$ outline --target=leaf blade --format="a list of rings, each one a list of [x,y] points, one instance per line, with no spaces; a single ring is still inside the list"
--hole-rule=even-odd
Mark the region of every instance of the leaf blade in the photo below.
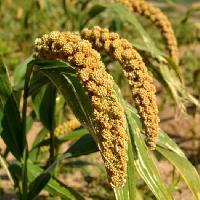
[[[196,170],[188,160],[187,158],[178,146],[162,131],[160,131],[160,135],[158,143],[159,146],[155,149],[159,152],[171,162],[176,168],[185,181],[185,182],[188,186],[193,194],[196,200],[200,199],[200,178]]]
[[[0,61],[0,83],[1,81],[0,88],[0,118],[0,132],[1,136],[11,152],[17,159],[21,158],[23,153],[24,145],[22,129],[22,124],[19,111],[15,100],[12,91],[11,85],[8,76],[6,68],[3,63],[4,62]]]

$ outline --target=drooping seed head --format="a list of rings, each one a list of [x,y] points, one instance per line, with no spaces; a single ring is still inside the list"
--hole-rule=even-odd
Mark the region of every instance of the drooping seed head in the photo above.
[[[123,110],[117,98],[112,94],[113,86],[113,79],[105,70],[104,64],[100,61],[100,54],[92,48],[90,43],[86,40],[81,39],[79,35],[74,33],[66,32],[61,33],[57,31],[54,31],[49,34],[45,34],[42,38],[36,39],[35,44],[36,58],[49,59],[61,59],[68,62],[76,68],[77,74],[89,96],[93,107],[93,118],[95,126],[95,131],[93,135],[97,143],[107,171],[110,184],[114,187],[121,187],[124,185],[127,171],[127,164],[128,156],[127,158],[128,138],[126,132],[126,124]]]
[[[153,84],[153,80],[149,74],[148,75],[147,69],[140,55],[126,39],[122,39],[118,34],[114,33],[110,33],[108,29],[104,29],[99,27],[95,27],[90,30],[85,28],[81,33],[82,38],[89,40],[93,45],[94,48],[98,50],[103,50],[111,57],[115,60],[119,62],[123,68],[124,75],[127,77],[132,92],[133,100],[138,111],[141,117],[146,136],[146,142],[150,149],[155,149],[158,136],[158,124],[159,120],[158,115],[158,111],[156,103],[155,88]]]
[[[171,24],[168,18],[160,9],[149,3],[144,0],[115,0],[117,1],[125,4],[134,12],[138,13],[138,14],[147,18],[154,24],[156,25],[156,26],[160,31],[166,43],[167,50],[169,51],[170,55],[176,64],[178,64],[179,60],[178,49],[177,45],[177,41]]]

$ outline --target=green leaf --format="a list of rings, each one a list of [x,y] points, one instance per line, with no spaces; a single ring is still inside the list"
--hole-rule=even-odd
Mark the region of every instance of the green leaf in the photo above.
[[[114,91],[124,108],[126,115],[128,125],[129,137],[129,142],[131,142],[130,146],[132,147],[132,151],[131,155],[133,155],[128,159],[132,159],[134,163],[135,168],[141,178],[145,181],[147,185],[156,197],[156,198],[161,200],[166,199],[173,199],[167,187],[161,178],[160,175],[152,158],[150,152],[146,146],[141,135],[141,125],[139,116],[134,108],[127,103],[126,103],[121,94],[120,90],[115,83],[114,87]],[[129,187],[129,192],[133,192],[135,196],[136,194],[136,188],[133,188]],[[121,199],[123,195],[119,193],[117,193],[117,199]],[[135,180],[133,176],[130,182],[130,186],[131,186],[131,182]],[[132,172],[129,172],[128,176],[132,176]],[[126,198],[131,200],[135,198],[132,197],[130,198]],[[123,192],[127,192],[126,191],[125,187]]]
[[[179,80],[175,75],[174,73],[169,70],[168,66],[164,65],[160,65],[160,71],[167,84],[170,89],[174,99],[177,105],[180,109],[184,109],[184,106],[182,101],[180,100],[182,99],[186,101],[192,102],[195,105],[199,107],[200,107],[200,105],[197,99],[196,99],[191,95],[189,93],[185,87]]]
[[[22,63],[16,66],[16,68],[15,68],[13,76],[14,82],[15,85],[18,86],[24,81],[25,74],[26,72],[27,64],[31,61],[32,57],[31,55],[29,58],[28,58]]]
[[[13,155],[19,160],[22,156],[24,145],[22,129],[22,124],[19,111],[16,102],[12,93],[12,89],[11,86],[6,69],[1,60],[0,63],[0,113],[0,133],[4,141]]]
[[[47,139],[45,139],[43,140],[35,146],[34,146],[32,150],[36,150],[40,147],[45,146],[49,146],[51,142],[51,139],[49,138]],[[58,140],[57,137],[53,137],[55,148],[58,144]]]
[[[58,137],[58,141],[62,143],[63,142],[71,140],[70,141],[76,140],[85,135],[88,134],[88,130],[84,128],[83,128],[81,129],[80,129],[70,132]]]
[[[89,134],[82,136],[80,139],[71,146],[70,147],[64,154],[65,155],[63,156],[68,155],[67,158],[76,157],[83,155],[85,155],[93,153],[98,151],[98,150],[97,146],[95,142],[90,134]]]
[[[6,174],[7,174],[9,179],[13,186],[14,186],[14,181],[12,177],[11,173],[9,169],[9,163],[5,160],[7,159],[4,159],[0,154],[0,164],[2,167],[2,169],[3,167],[6,172]]]
[[[136,173],[134,163],[134,155],[132,149],[132,145],[130,141],[130,134],[129,136],[128,154],[128,165],[126,181],[125,186],[122,188],[114,188],[114,192],[116,197],[116,200],[132,200],[136,199],[136,183],[137,179],[136,178]]]
[[[130,127],[129,129],[131,137],[132,146],[135,146],[137,154],[136,155],[135,161],[134,161],[137,172],[146,183],[150,189],[156,197],[156,198],[160,200],[167,199],[169,200],[173,198],[169,191],[167,187],[161,178],[159,173],[149,151],[146,146],[141,135],[139,126],[137,124],[138,117],[134,110],[133,111],[132,107],[127,105],[126,108],[126,113],[128,122]],[[134,152],[134,147],[133,149]]]
[[[172,58],[170,58],[166,57],[167,63],[168,61],[168,66],[171,67],[171,68],[175,73],[180,82],[183,83],[183,79],[179,66],[174,62]]]
[[[151,68],[150,69],[154,75],[157,80],[162,84],[173,99],[180,110],[184,111],[185,110],[184,101],[193,103],[195,105],[199,107],[200,106],[198,101],[191,95],[189,93],[184,85],[180,80],[181,79],[181,75],[176,75],[179,73],[177,71],[175,74],[175,69],[171,69],[176,67],[171,67],[164,64],[159,64],[155,66],[151,63],[148,60],[147,62],[147,66]]]
[[[63,199],[64,200],[84,200],[84,198],[77,192],[73,189],[65,185],[59,181],[54,178],[51,178],[48,183],[44,189],[53,195],[53,196],[57,196]],[[34,165],[29,159],[28,164],[28,176],[30,181],[33,181],[37,176],[43,172],[43,170],[39,167],[36,165]]]
[[[27,199],[30,200],[34,199],[42,190],[45,187],[49,181],[51,177],[52,176],[48,173],[43,173],[41,174],[37,177],[36,177],[32,183],[30,183],[28,196]]]
[[[160,131],[160,135],[157,148],[155,149],[159,152],[171,162],[176,168],[179,172],[182,177],[185,181],[185,182],[188,186],[193,194],[195,199],[198,200],[200,199],[200,179],[198,174],[196,170],[188,160],[187,158],[181,150],[176,144],[173,140],[172,140],[162,131]]]
[[[54,86],[50,84],[46,85],[37,93],[37,94],[33,96],[32,100],[34,109],[38,116],[41,121],[46,128],[50,131],[52,131],[54,128],[54,110],[56,95],[56,91]]]
[[[92,7],[88,12],[88,16],[89,14],[90,19],[95,17],[105,10],[107,8],[103,5],[98,4],[93,6]]]
[[[13,163],[11,163],[8,167],[9,170],[11,175],[16,187],[20,187],[19,184],[21,180],[22,176],[20,175],[22,175],[21,171],[22,169],[19,163],[17,162]]]
[[[53,170],[62,160],[71,158],[76,157],[82,156],[83,155],[87,155],[98,151],[98,147],[93,138],[90,134],[83,135],[80,139],[70,146],[66,152],[60,156],[50,165],[46,171],[48,172],[53,171]]]
[[[33,116],[32,118],[31,113],[28,117],[27,115],[26,124],[26,133],[28,133],[32,127],[33,123]]]
[[[131,142],[131,135],[130,128],[132,128],[128,125],[128,121],[127,120],[127,124],[128,144],[128,157],[127,170],[127,174],[125,186],[121,188],[114,188],[114,190],[115,196],[117,200],[129,200],[136,199],[136,185],[137,179],[136,175],[135,160],[136,155],[135,144],[133,147],[133,144]],[[124,107],[124,111],[125,110],[124,103],[123,105],[124,100],[121,94],[119,87],[115,84],[114,85],[114,92],[122,106]]]
[[[88,130],[86,129],[78,129],[80,130],[76,130],[65,134],[59,137],[54,137],[54,142],[55,146],[59,145],[67,141],[71,141],[76,140],[85,135],[88,134]],[[40,135],[38,139],[36,143],[35,141],[33,147],[29,156],[30,158],[30,154],[32,157],[37,152],[38,148],[44,146],[48,146],[50,144],[50,140],[49,138],[47,139],[42,139]],[[40,134],[42,133],[43,134],[42,131]],[[46,134],[44,135],[43,136],[47,135]]]
[[[31,80],[32,80],[29,86],[28,93],[29,96],[36,96],[36,95],[40,90],[43,86],[49,83],[49,79],[47,77],[40,73],[37,73],[37,76],[36,73],[33,73],[33,76]]]
[[[91,115],[92,111],[90,100],[88,96],[86,94],[81,84],[79,79],[77,78],[75,74],[75,70],[66,63],[65,62],[65,67],[63,67],[63,61],[61,67],[59,67],[59,64],[56,68],[57,63],[53,60],[52,63],[48,62],[49,65],[46,66],[44,61],[43,64],[37,63],[39,69],[43,74],[49,78],[49,79],[57,88],[62,94],[78,119],[82,122],[82,124],[88,127],[89,128],[93,127]]]
[[[97,16],[101,13],[107,8],[105,7],[107,6],[98,4],[93,6],[92,6],[88,12],[84,13],[83,14],[82,18],[84,19],[80,26],[80,29],[84,28],[88,23],[88,22]]]

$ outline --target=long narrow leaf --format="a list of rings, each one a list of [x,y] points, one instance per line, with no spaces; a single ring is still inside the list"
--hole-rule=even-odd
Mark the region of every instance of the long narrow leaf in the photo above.
[[[52,195],[61,197],[64,200],[84,200],[84,198],[80,196],[80,194],[76,192],[76,191],[69,187],[65,185],[53,178],[51,178],[48,183],[44,190],[46,190],[52,194]],[[42,173],[42,169],[39,167],[35,165],[29,160],[28,163],[28,170],[29,168],[28,174],[30,181],[31,181],[37,177],[38,175]]]
[[[159,152],[171,162],[176,168],[179,172],[182,177],[185,181],[188,186],[192,192],[196,200],[199,200],[200,198],[200,179],[198,174],[196,170],[188,160],[184,154],[181,150],[176,144],[173,140],[172,140],[162,131],[160,131],[160,135],[158,143],[159,146],[155,149]]]
[[[41,121],[46,128],[50,131],[52,131],[54,128],[54,121],[53,123],[54,115],[54,108],[56,96],[56,93],[55,86],[48,84],[43,87],[40,92],[33,96],[33,106],[35,111],[38,115]]]
[[[132,149],[132,145],[130,141],[130,135],[129,137],[128,154],[128,165],[126,181],[125,186],[122,188],[114,188],[114,190],[115,196],[117,200],[132,200],[136,199],[136,181],[137,181],[136,177],[136,173],[134,163],[134,155]]]
[[[12,89],[11,86],[6,69],[1,60],[0,63],[0,114],[0,133],[4,141],[13,155],[18,159],[20,159],[22,155],[24,147],[24,143],[22,134],[22,125],[19,111],[16,102],[12,93]]]
[[[30,185],[30,187],[27,199],[31,200],[35,198],[41,191],[46,185],[50,179],[51,177],[52,176],[48,173],[44,173],[40,174],[38,177],[37,176],[34,180]]]
[[[9,165],[5,159],[0,155],[0,164],[5,170],[8,176],[8,177],[14,187],[14,181],[11,174],[9,169]]]
[[[173,198],[164,182],[163,182],[156,166],[152,159],[149,151],[145,145],[142,136],[141,138],[140,130],[135,120],[137,117],[136,113],[133,110],[130,106],[127,106],[126,112],[127,116],[128,122],[131,128],[129,129],[130,131],[132,143],[133,147],[135,145],[137,152],[137,156],[135,160],[135,165],[138,172],[138,173],[146,183],[156,197],[156,198],[160,200],[167,199],[169,200]]]

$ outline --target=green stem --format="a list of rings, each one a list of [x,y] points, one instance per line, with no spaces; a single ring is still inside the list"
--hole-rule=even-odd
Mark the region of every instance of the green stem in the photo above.
[[[26,137],[26,121],[27,107],[28,89],[29,83],[33,68],[34,64],[34,61],[31,61],[27,66],[26,74],[25,76],[24,93],[23,98],[22,115],[22,124],[23,140],[24,148],[23,157],[21,163],[22,161],[22,189],[22,200],[27,200],[28,188],[27,168],[28,152],[28,145]]]
[[[51,86],[51,109],[52,107],[51,112],[52,110],[50,117],[52,118],[50,119],[51,121],[50,139],[50,142],[49,159],[47,164],[48,166],[52,164],[54,161],[56,156],[55,155],[55,142],[54,137],[55,121],[55,112],[56,96],[56,87],[52,85]]]
[[[23,161],[22,170],[22,200],[29,200],[27,199],[28,193],[28,185],[27,170],[27,165],[28,155],[28,151],[26,148],[24,151],[23,159],[22,163]]]
[[[48,166],[52,164],[54,162],[55,156],[54,145],[55,147],[54,140],[54,132],[52,131],[50,131],[50,146],[49,155],[50,153],[49,159]]]

